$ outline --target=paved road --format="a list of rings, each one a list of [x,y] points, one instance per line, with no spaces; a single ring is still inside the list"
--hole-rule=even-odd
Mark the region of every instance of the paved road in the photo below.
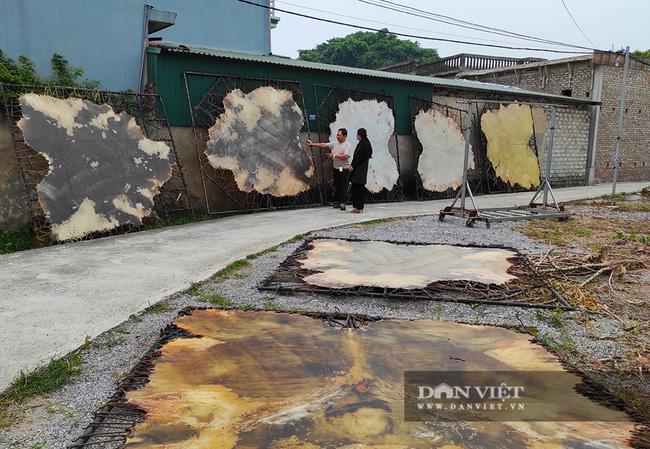
[[[296,210],[243,215],[187,225],[63,245],[0,256],[0,390],[4,389],[22,370],[29,370],[79,347],[87,336],[94,337],[118,325],[130,316],[174,293],[187,288],[192,282],[201,281],[233,261],[287,240],[295,235],[323,228],[386,217],[430,214],[449,204],[449,200],[421,202],[410,202],[370,205],[364,214],[356,215],[325,208]],[[559,189],[555,192],[560,201],[598,196],[611,192],[611,184],[596,186]],[[530,199],[530,193],[482,196],[478,198],[479,207],[496,207],[524,204]],[[647,183],[621,183],[618,192],[639,191]],[[458,219],[459,226],[465,225]]]

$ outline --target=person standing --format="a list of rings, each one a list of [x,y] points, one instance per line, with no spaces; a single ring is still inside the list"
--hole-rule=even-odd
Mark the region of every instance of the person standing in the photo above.
[[[357,132],[357,140],[359,141],[355,150],[352,161],[348,170],[351,172],[350,181],[352,185],[351,192],[353,207],[352,213],[362,213],[364,208],[365,196],[366,192],[367,174],[369,166],[369,161],[372,156],[372,147],[367,135],[367,131],[363,128],[359,128]]]
[[[336,142],[320,143],[315,143],[307,139],[307,145],[313,147],[330,149],[330,153],[327,153],[327,157],[332,160],[334,172],[334,180],[336,200],[333,206],[342,210],[346,210],[349,170],[352,148],[351,144],[347,140],[347,136],[348,132],[344,127],[337,130],[336,138]]]

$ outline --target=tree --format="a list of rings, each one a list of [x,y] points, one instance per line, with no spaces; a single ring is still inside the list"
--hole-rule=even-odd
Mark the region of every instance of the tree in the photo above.
[[[24,56],[19,56],[17,62],[10,58],[5,56],[0,49],[0,83],[31,85],[50,85],[55,86],[78,87],[93,89],[99,87],[99,82],[90,80],[80,80],[84,72],[82,68],[70,66],[68,61],[61,54],[55,53],[51,57],[52,74],[47,78],[40,77],[36,72],[35,65],[31,60]]]
[[[637,50],[633,52],[632,51],[632,55],[639,57],[644,58],[650,59],[650,49],[644,51],[640,50]]]
[[[423,62],[428,62],[440,59],[436,49],[422,48],[419,43],[407,40],[402,40],[390,33],[386,28],[378,32],[357,32],[341,38],[334,38],[320,44],[313,49],[299,50],[299,60],[365,68],[376,68],[415,58]]]

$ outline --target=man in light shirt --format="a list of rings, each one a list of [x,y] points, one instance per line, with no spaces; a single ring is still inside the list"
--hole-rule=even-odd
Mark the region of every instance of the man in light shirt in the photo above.
[[[352,149],[351,145],[347,140],[347,130],[341,127],[337,132],[335,142],[319,143],[315,143],[307,139],[307,145],[319,148],[326,148],[331,150],[327,155],[333,162],[335,190],[336,190],[336,201],[333,208],[339,208],[346,211],[346,205],[349,174],[348,167],[350,166]]]

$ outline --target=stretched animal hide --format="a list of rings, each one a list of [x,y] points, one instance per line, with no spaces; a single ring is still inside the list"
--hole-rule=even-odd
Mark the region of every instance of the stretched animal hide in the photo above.
[[[465,139],[459,126],[454,120],[431,109],[427,111],[420,111],[413,122],[418,138],[423,148],[418,163],[418,171],[425,189],[436,192],[443,192],[450,188],[455,189],[462,185]],[[474,169],[474,156],[470,145],[468,167]]]
[[[530,107],[525,105],[511,104],[484,113],[481,118],[481,127],[487,138],[487,155],[495,170],[498,177],[512,185],[518,184],[525,188],[532,188],[540,185],[540,171],[537,157],[528,144],[533,134],[533,121]]]
[[[271,86],[259,87],[246,95],[239,88],[229,92],[224,99],[225,110],[209,130],[209,138],[205,152],[211,165],[215,168],[231,170],[239,189],[245,192],[255,191],[279,197],[296,195],[309,189],[314,170],[313,162],[300,143],[299,134],[303,124],[303,115],[299,107],[294,101],[290,91],[277,89]]]
[[[487,284],[502,284],[516,278],[507,272],[511,264],[508,259],[517,255],[513,251],[499,248],[485,248],[463,247],[448,245],[401,245],[378,241],[351,241],[335,239],[317,239],[312,242],[313,246],[307,253],[307,257],[301,263],[303,269],[319,272],[305,277],[304,281],[310,284],[331,288],[345,288],[359,286],[412,289],[425,287],[434,282],[446,280],[463,280],[479,282]]]
[[[145,137],[133,117],[124,112],[117,115],[109,105],[100,105],[78,98],[60,99],[28,92],[19,98],[23,117],[18,123],[26,143],[46,158],[49,164],[49,171],[38,187],[39,202],[51,224],[52,232],[59,241],[80,238],[93,232],[109,230],[125,224],[141,225],[143,218],[151,213],[155,196],[159,191],[159,187],[171,178],[170,148],[167,144],[150,140]]]
[[[369,163],[368,179],[366,185],[370,192],[377,193],[385,189],[392,190],[399,178],[397,163],[389,151],[389,141],[394,132],[394,120],[393,113],[386,103],[375,100],[366,100],[356,101],[350,99],[340,104],[334,123],[330,123],[330,141],[334,141],[336,133],[339,128],[346,128],[349,133],[349,138],[354,149],[356,145],[356,131],[360,128],[365,128],[373,149],[373,153]]]
[[[124,446],[129,449],[228,449],[243,448],[298,449],[340,448],[351,449],[474,449],[590,447],[608,449],[629,447],[627,440],[634,425],[623,413],[615,411],[621,422],[405,422],[404,417],[404,370],[481,371],[556,371],[569,379],[562,400],[586,412],[605,408],[581,396],[571,388],[578,381],[577,376],[565,372],[557,360],[542,347],[531,343],[526,335],[495,327],[467,325],[429,320],[386,320],[370,323],[362,329],[335,329],[323,321],[295,314],[269,312],[201,310],[175,320],[175,325],[197,337],[174,340],[164,345],[145,386],[126,394],[126,402],[147,412],[144,422],[138,424]]]

